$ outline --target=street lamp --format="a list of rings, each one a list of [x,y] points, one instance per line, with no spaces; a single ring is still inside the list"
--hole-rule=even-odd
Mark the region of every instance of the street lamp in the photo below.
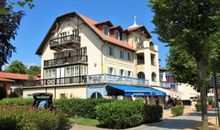
[[[218,114],[218,126],[220,126],[220,115],[219,110],[218,97],[217,86],[217,82],[216,73],[215,60],[213,59],[211,59],[212,69],[213,67],[213,73],[214,81],[212,82],[214,82],[213,86],[215,90],[215,100],[217,108]]]

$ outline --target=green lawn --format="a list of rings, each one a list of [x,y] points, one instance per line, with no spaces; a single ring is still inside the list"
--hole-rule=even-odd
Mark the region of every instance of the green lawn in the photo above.
[[[98,120],[86,118],[78,117],[77,119],[75,118],[70,118],[68,119],[71,125],[72,123],[73,125],[77,123],[77,124],[82,125],[91,126],[95,126],[100,125],[100,122]]]

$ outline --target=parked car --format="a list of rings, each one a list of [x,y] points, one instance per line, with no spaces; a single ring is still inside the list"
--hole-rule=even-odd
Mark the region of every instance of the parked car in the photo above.
[[[35,108],[36,110],[36,108],[41,109],[47,109],[54,110],[55,108],[52,101],[53,95],[54,94],[48,93],[35,93],[34,92],[33,97],[34,100],[32,105],[34,109]]]

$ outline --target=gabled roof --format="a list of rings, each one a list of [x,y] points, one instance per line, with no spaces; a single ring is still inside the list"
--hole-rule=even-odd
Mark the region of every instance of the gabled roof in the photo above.
[[[103,22],[100,23],[89,18],[81,14],[74,12],[70,12],[72,13],[68,13],[58,17],[56,19],[50,28],[40,45],[36,52],[36,54],[41,55],[44,47],[49,37],[49,35],[52,31],[55,27],[56,29],[56,23],[66,17],[76,16],[82,20],[91,30],[95,32],[95,35],[96,33],[98,37],[105,41],[109,42],[118,46],[120,46],[134,51],[135,49],[127,43],[124,43],[123,41],[115,39],[115,38],[108,36],[107,36],[101,31],[96,27],[99,24],[103,24]],[[109,21],[104,21],[106,22],[110,24],[112,23]]]
[[[0,72],[0,78],[6,79],[19,80],[28,80],[28,78],[29,76],[24,74],[20,74],[10,73],[4,72]]]
[[[110,27],[109,30],[113,30],[118,29],[118,31],[123,31],[122,27],[120,26],[112,26],[114,27]]]
[[[144,31],[148,36],[150,38],[152,38],[150,34],[146,28],[144,27],[146,26],[140,25],[142,26],[138,25],[137,26],[131,27],[126,30],[129,32],[135,31],[139,29],[140,29]]]
[[[0,78],[0,81],[7,82],[15,82],[15,81],[10,79]]]
[[[100,22],[95,24],[95,26],[104,25],[108,25],[110,27],[114,25],[110,22],[112,21],[107,20],[109,21]]]

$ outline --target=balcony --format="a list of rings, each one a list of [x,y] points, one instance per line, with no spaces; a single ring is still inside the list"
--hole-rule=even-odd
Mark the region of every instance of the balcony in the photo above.
[[[166,88],[176,88],[177,86],[177,84],[173,82],[160,82],[160,86]]]
[[[85,83],[88,84],[98,84],[103,83],[118,84],[131,85],[144,86],[148,86],[148,80],[141,79],[128,77],[114,75],[104,74],[96,74],[98,75],[78,76],[69,77],[57,78],[45,79],[33,81],[27,81],[24,86],[28,87],[31,86],[51,86],[60,85],[77,84]]]
[[[148,80],[141,79],[128,77],[114,75],[104,74],[99,74],[97,75],[89,75],[87,78],[87,83],[89,84],[104,83],[122,84],[131,85],[146,86],[148,86]]]
[[[23,86],[48,86],[61,85],[76,84],[82,83],[86,83],[86,76],[72,76],[74,77],[70,77],[56,78],[44,79],[32,81],[28,81],[24,83],[26,84]]]
[[[55,59],[47,60],[44,61],[44,68],[53,67],[65,65],[72,64],[81,63],[85,63],[85,65],[88,61],[87,56],[81,55],[75,55],[77,56],[67,57],[59,58]]]
[[[58,37],[54,39],[50,40],[50,49],[58,51],[64,49],[72,48],[73,49],[80,48],[80,36],[76,35],[72,35],[74,34],[65,36],[61,37]]]

